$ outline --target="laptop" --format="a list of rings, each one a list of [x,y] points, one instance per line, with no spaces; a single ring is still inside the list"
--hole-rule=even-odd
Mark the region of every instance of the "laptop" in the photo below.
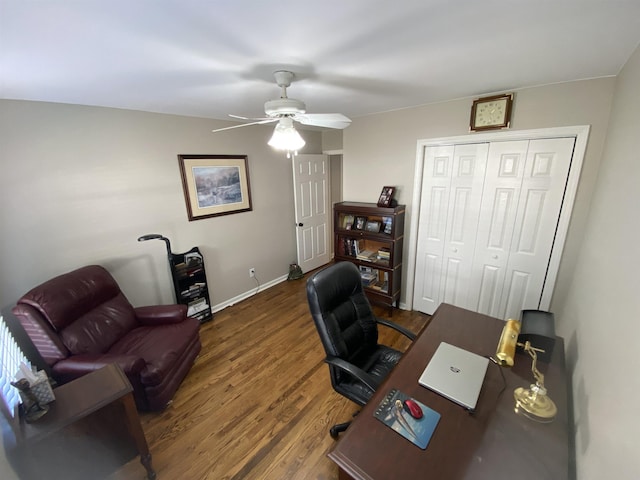
[[[477,402],[485,376],[489,361],[489,359],[442,341],[419,379],[419,384],[439,394],[471,411],[475,410]]]

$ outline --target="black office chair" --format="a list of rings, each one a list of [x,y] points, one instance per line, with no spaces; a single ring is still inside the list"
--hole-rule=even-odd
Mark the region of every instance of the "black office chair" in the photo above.
[[[392,322],[376,317],[364,292],[358,268],[351,262],[341,262],[332,265],[318,272],[307,280],[307,297],[311,313],[326,353],[325,361],[329,364],[330,376],[334,390],[359,405],[364,406],[402,356],[402,352],[383,345],[378,344],[378,323],[395,329],[413,341],[416,337],[412,332]],[[330,433],[334,439],[349,426],[350,422],[331,426]]]

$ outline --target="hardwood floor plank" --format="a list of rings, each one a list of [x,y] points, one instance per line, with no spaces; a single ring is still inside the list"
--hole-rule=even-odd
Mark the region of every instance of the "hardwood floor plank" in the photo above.
[[[216,314],[213,320],[201,327],[202,351],[171,403],[163,412],[140,414],[159,480],[178,479],[243,480],[294,479],[337,480],[337,467],[325,456],[335,445],[328,432],[331,425],[349,420],[358,409],[357,405],[338,394],[332,389],[321,343],[308,310],[304,279],[278,284]],[[430,317],[421,313],[395,310],[391,319],[417,333],[426,326]],[[123,466],[112,476],[112,480],[143,479],[144,470],[137,459]],[[393,330],[380,326],[380,342],[405,351],[411,342]],[[388,318],[386,310],[375,308],[377,315]]]

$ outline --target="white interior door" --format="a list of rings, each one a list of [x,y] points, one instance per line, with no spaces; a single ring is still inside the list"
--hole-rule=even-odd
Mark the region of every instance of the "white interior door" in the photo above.
[[[488,143],[427,147],[425,154],[424,178],[422,194],[417,247],[414,304],[415,309],[431,314],[443,301],[467,308],[470,275],[475,245],[483,180],[487,161]]]
[[[330,244],[331,231],[330,227],[331,211],[329,193],[329,166],[328,155],[296,155],[292,158],[295,205],[297,252],[297,262],[304,273],[329,263],[331,259]]]

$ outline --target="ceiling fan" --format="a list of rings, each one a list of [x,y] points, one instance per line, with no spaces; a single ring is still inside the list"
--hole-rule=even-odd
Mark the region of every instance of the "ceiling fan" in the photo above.
[[[289,156],[290,152],[295,152],[304,146],[305,142],[293,126],[294,121],[306,125],[337,129],[343,129],[349,126],[352,121],[347,117],[339,113],[327,114],[307,114],[305,102],[287,97],[287,90],[294,78],[294,73],[284,70],[274,71],[274,75],[277,85],[282,88],[280,98],[268,101],[264,104],[265,118],[250,118],[233,115],[231,117],[243,120],[256,120],[251,122],[213,130],[213,132],[217,132],[254,125],[278,122],[273,135],[268,144],[279,150],[286,150]]]

